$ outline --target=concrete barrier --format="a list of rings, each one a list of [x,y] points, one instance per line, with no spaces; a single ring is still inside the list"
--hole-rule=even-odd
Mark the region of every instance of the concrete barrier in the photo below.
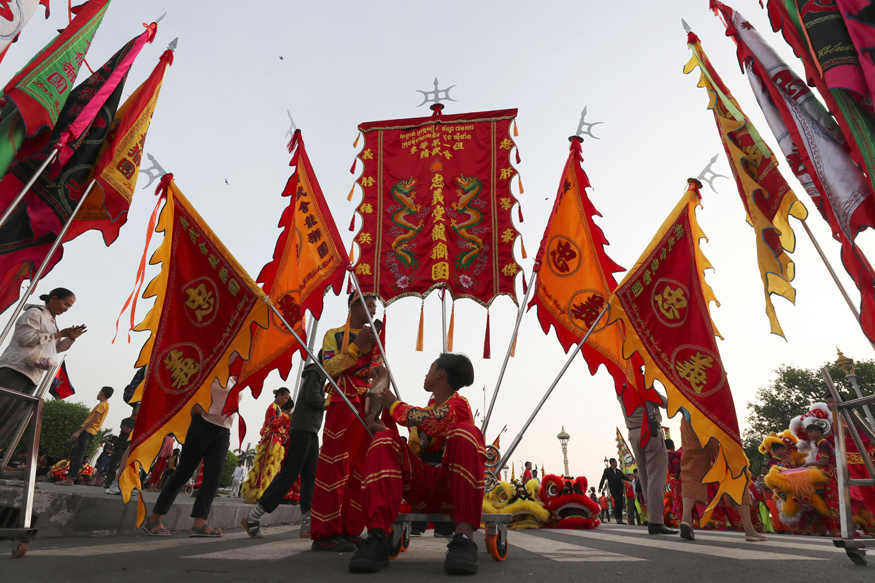
[[[121,496],[108,495],[103,488],[84,486],[66,487],[48,483],[40,483],[36,486],[33,509],[36,522],[35,527],[40,529],[36,538],[124,536],[146,534],[136,528],[137,506],[136,494],[127,505],[123,503]],[[213,503],[208,523],[213,527],[222,529],[241,528],[241,520],[254,506],[243,503],[242,499],[217,496]],[[189,494],[180,493],[163,521],[165,528],[172,532],[184,532],[189,530],[193,520],[190,516],[194,500]],[[263,516],[261,522],[263,526],[301,522],[300,506],[282,505],[272,513]],[[23,483],[15,480],[0,480],[0,507],[20,507],[23,491]],[[142,494],[148,513],[157,499],[158,493],[147,492]]]

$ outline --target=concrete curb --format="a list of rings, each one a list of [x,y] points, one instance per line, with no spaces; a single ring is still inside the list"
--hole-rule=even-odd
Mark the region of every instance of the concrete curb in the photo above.
[[[35,490],[33,510],[38,530],[37,538],[75,537],[131,536],[140,533],[136,527],[137,501],[134,495],[126,506],[120,496],[107,495],[103,488],[84,486],[63,487],[52,484],[39,483]],[[213,527],[223,529],[240,528],[242,519],[253,507],[239,499],[218,496],[213,503],[208,523]],[[191,513],[194,500],[189,494],[180,493],[162,523],[171,532],[188,531],[192,523]],[[12,480],[0,480],[0,507],[20,507],[23,494],[23,482]],[[301,522],[300,506],[282,505],[271,514],[265,514],[261,520],[263,526]],[[146,492],[142,494],[148,511],[157,499],[157,493]]]

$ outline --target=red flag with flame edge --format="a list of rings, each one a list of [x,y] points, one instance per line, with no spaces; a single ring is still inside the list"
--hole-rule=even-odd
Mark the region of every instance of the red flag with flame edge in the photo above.
[[[719,483],[719,490],[708,509],[714,508],[725,492],[739,504],[748,482],[748,461],[742,448],[735,406],[715,338],[718,334],[710,316],[710,301],[716,302],[713,292],[704,279],[704,270],[712,267],[697,244],[704,236],[696,220],[695,207],[700,205],[700,195],[695,184],[691,183],[683,197],[634,266],[627,274],[610,301],[611,321],[621,320],[625,325],[627,336],[623,354],[631,356],[636,351],[644,358],[646,383],[649,387],[658,379],[667,389],[668,414],[671,418],[682,408],[689,413],[691,424],[703,448],[713,437],[719,445],[717,457],[702,483]]]
[[[289,197],[289,204],[281,217],[279,225],[283,230],[277,242],[272,261],[263,268],[256,280],[302,339],[307,338],[303,327],[305,310],[309,310],[317,320],[321,317],[325,292],[331,287],[336,295],[341,291],[349,260],[340,236],[313,170],[300,133],[295,133],[289,147],[295,152],[290,164],[296,169],[288,181],[282,196]],[[239,379],[227,401],[229,407],[236,406],[237,400],[232,396],[247,386],[251,387],[253,396],[259,397],[265,377],[276,368],[284,380],[288,378],[293,356],[298,351],[304,356],[304,350],[275,314],[271,313],[272,325],[266,329],[254,327],[250,358],[242,367]]]
[[[556,197],[533,268],[538,274],[535,291],[529,307],[537,306],[537,316],[546,335],[553,325],[559,340],[566,352],[580,341],[595,322],[617,285],[613,273],[623,271],[622,267],[609,258],[605,250],[608,242],[602,231],[594,222],[593,217],[600,215],[586,194],[585,189],[591,186],[582,166],[581,147],[579,140],[572,139],[569,154]],[[661,403],[656,393],[646,394],[639,355],[627,360],[621,355],[626,336],[621,325],[604,325],[608,318],[603,318],[599,328],[592,333],[581,351],[593,376],[603,364],[614,379],[616,393],[621,397],[627,415],[642,405],[645,399]],[[642,432],[643,445],[650,439],[649,419],[645,414]]]
[[[148,79],[136,89],[117,112],[112,123],[113,138],[105,142],[92,176],[97,182],[88,195],[82,207],[75,217],[65,236],[65,242],[74,239],[84,232],[94,229],[101,231],[106,245],[111,245],[117,238],[121,227],[125,224],[136,186],[147,133],[154,113],[166,70],[173,62],[174,52],[167,49],[161,56],[157,65]]]
[[[210,386],[215,378],[226,387],[230,374],[229,360],[235,352],[244,360],[248,358],[252,323],[265,327],[269,324],[267,297],[234,258],[182,194],[169,174],[162,179],[166,200],[156,231],[165,233],[164,241],[151,258],[151,264],[162,263],[162,271],[148,286],[142,297],[156,297],[154,307],[135,330],[152,332],[140,353],[136,367],[148,365],[143,383],[138,390],[142,398],[136,426],[132,434],[128,465],[120,476],[120,486],[125,504],[129,501],[133,488],[141,489],[139,467],[149,467],[159,451],[165,435],[172,433],[183,442],[190,423],[190,409],[196,403],[208,410],[211,402]],[[141,494],[138,498],[138,526],[146,517]]]
[[[517,201],[511,191],[511,183],[517,172],[510,162],[510,152],[515,145],[510,135],[510,126],[517,113],[517,109],[364,123],[358,126],[366,139],[359,157],[365,167],[358,181],[365,193],[357,211],[363,222],[355,239],[361,253],[354,270],[364,291],[375,292],[386,305],[399,298],[409,296],[424,297],[433,289],[446,285],[453,298],[468,297],[487,307],[499,295],[510,295],[515,301],[514,280],[521,268],[514,259],[513,248],[518,234],[510,214]]]
[[[789,215],[805,221],[808,213],[804,206],[797,198],[778,169],[778,163],[773,154],[723,82],[705,53],[697,36],[691,31],[688,35],[688,46],[693,54],[683,71],[688,74],[698,66],[701,74],[698,86],[707,89],[709,96],[708,107],[712,112],[744,206],[747,222],[754,228],[759,269],[765,292],[766,310],[772,333],[784,337],[770,294],[779,295],[794,303],[796,292],[791,283],[795,276],[795,264],[789,256],[795,249],[795,235],[789,221]]]

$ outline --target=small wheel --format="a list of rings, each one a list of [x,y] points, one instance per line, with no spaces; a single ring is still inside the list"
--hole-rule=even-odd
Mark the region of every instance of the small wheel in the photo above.
[[[390,554],[389,556],[390,560],[394,560],[399,556],[402,551],[402,546],[403,536],[399,535],[396,542],[394,535],[394,527],[389,533],[390,550]]]
[[[507,542],[500,543],[498,535],[487,535],[486,540],[487,549],[489,553],[493,558],[495,560],[500,562],[506,559],[508,547],[507,546]]]
[[[12,554],[12,558],[23,558],[25,555],[29,547],[29,543],[21,541],[17,541],[17,542],[13,544]]]
[[[865,556],[865,551],[858,549],[846,549],[846,553],[853,563],[858,566],[862,566],[867,565],[867,560]]]
[[[403,527],[401,541],[401,551],[405,552],[409,549],[411,534],[411,527],[410,523],[405,523]]]

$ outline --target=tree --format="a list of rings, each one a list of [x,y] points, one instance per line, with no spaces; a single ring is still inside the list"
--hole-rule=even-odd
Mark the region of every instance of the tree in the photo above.
[[[765,436],[774,431],[779,433],[788,427],[791,419],[808,411],[811,405],[816,402],[823,402],[829,392],[819,369],[805,369],[783,365],[774,371],[777,375],[768,388],[758,388],[755,402],[748,402],[748,427],[744,433],[742,443],[753,469],[757,469],[766,459],[759,453],[758,448]],[[824,363],[843,400],[857,398],[852,385],[845,372],[833,363]],[[875,386],[875,361],[868,360],[856,363],[857,382],[864,394],[869,394],[867,387]]]
[[[220,477],[219,486],[223,488],[228,487],[231,485],[233,471],[237,466],[238,458],[230,449],[226,456],[226,460]]]
[[[86,451],[85,455],[91,459],[91,465],[96,465],[96,456],[99,449],[102,450],[101,444],[114,440],[113,430],[109,428],[101,428],[92,439],[90,444]]]
[[[74,403],[59,399],[51,399],[45,402],[41,427],[39,450],[47,456],[50,463],[54,463],[59,460],[68,458],[73,444],[69,439],[72,434],[80,428],[87,418],[91,409],[80,403]],[[25,451],[30,437],[30,427],[24,433],[15,451],[18,452]],[[92,440],[92,445],[96,446]]]

